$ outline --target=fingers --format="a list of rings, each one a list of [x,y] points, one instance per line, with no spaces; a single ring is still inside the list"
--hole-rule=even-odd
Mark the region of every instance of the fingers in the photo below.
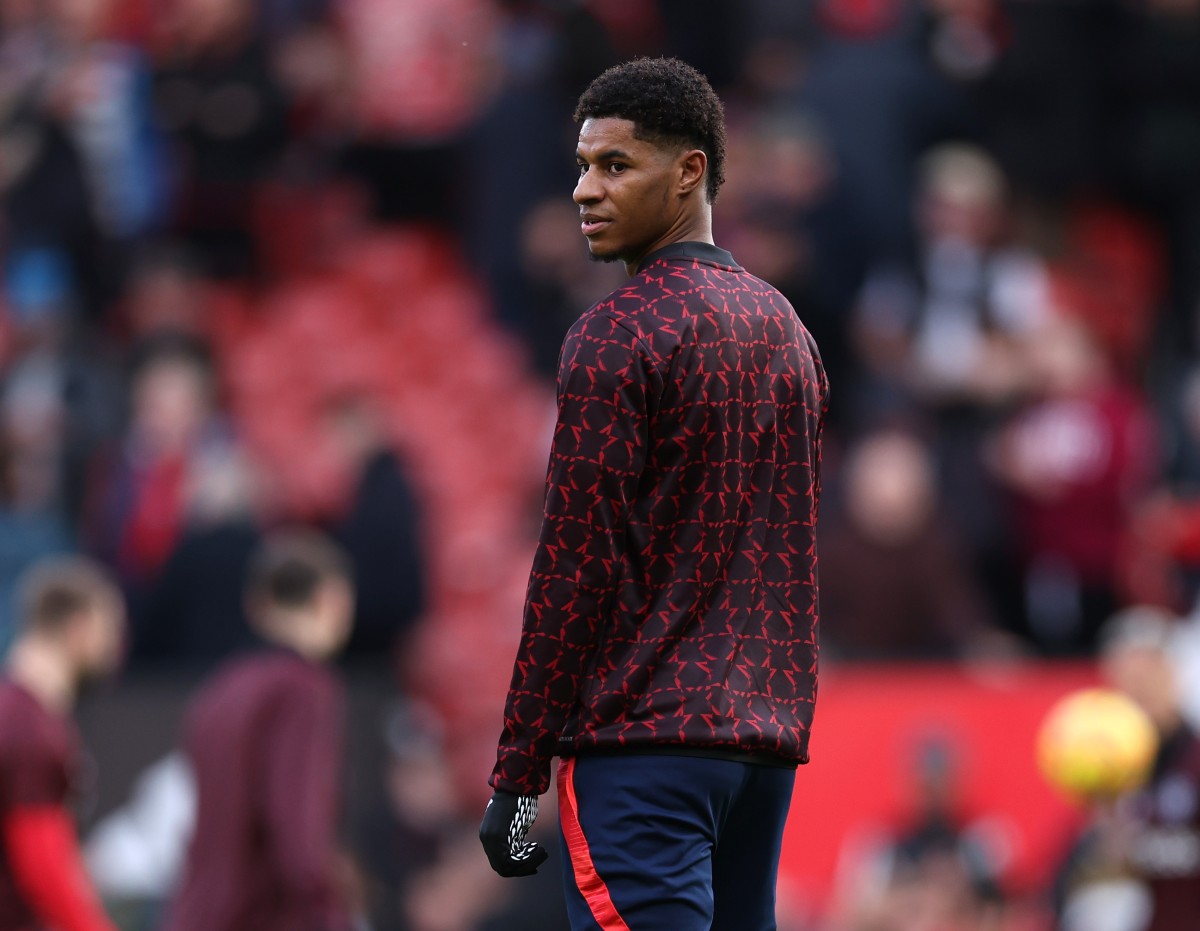
[[[532,796],[519,796],[497,792],[488,806],[478,833],[491,867],[502,877],[531,876],[548,857],[548,852],[538,844],[525,842],[525,837],[537,814],[537,798]]]
[[[548,859],[549,853],[539,844],[532,844],[526,845],[525,849],[518,857],[514,857],[508,850],[496,851],[489,850],[485,842],[485,850],[493,870],[501,876],[506,878],[527,876],[535,874],[542,863]]]

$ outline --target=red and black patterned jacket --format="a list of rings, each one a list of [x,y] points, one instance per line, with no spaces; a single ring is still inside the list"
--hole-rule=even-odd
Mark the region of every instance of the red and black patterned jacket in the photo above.
[[[544,519],[529,584],[523,627],[491,786],[520,794],[543,793],[549,785],[551,757],[597,750],[678,747],[759,755],[793,763],[805,761],[817,682],[817,599],[815,529],[819,491],[820,437],[828,387],[815,344],[782,294],[739,267],[729,253],[706,243],[675,243],[647,257],[635,278],[583,314],[564,339],[558,378],[558,417],[549,464]]]

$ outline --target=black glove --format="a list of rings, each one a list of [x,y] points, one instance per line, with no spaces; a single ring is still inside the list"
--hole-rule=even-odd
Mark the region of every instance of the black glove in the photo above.
[[[487,807],[480,829],[479,836],[492,868],[501,876],[508,877],[533,875],[549,855],[540,844],[526,842],[525,838],[537,815],[538,799],[536,795],[521,796],[497,789]]]

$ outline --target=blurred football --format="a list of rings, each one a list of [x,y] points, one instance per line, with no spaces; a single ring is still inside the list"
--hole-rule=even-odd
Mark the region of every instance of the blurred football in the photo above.
[[[1083,801],[1114,798],[1139,786],[1148,775],[1157,747],[1157,734],[1152,722],[1141,708],[1122,693],[1106,688],[1089,688],[1074,692],[1062,698],[1049,710],[1038,732],[1037,753],[1040,769],[1049,782],[1071,797]]]

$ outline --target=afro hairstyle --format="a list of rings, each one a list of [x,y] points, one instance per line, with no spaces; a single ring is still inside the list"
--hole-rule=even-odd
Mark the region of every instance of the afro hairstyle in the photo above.
[[[672,58],[640,58],[609,68],[593,81],[580,97],[574,113],[575,123],[581,123],[590,118],[617,118],[632,121],[636,138],[662,145],[676,144],[703,150],[707,157],[706,193],[708,202],[713,203],[723,182],[726,140],[723,105],[704,75],[685,62]]]

